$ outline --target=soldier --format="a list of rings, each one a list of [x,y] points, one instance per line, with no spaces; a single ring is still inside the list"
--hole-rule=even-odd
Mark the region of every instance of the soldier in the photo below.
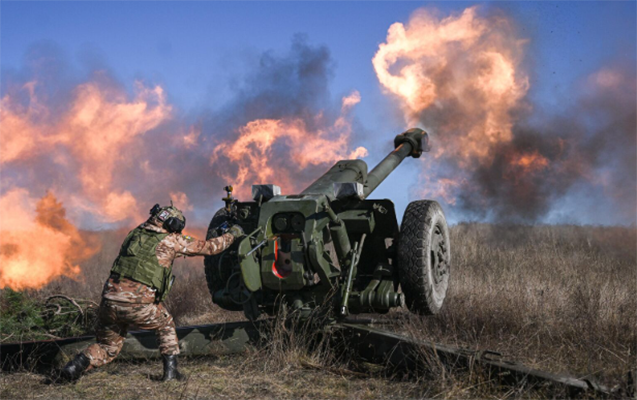
[[[236,238],[244,234],[240,226],[234,225],[225,235],[205,241],[196,239],[181,234],[186,222],[182,212],[172,205],[161,208],[157,203],[151,210],[149,219],[128,234],[113,265],[110,275],[104,286],[101,304],[99,310],[96,336],[97,342],[80,353],[61,370],[61,378],[66,381],[77,380],[85,371],[108,364],[119,354],[126,336],[129,325],[135,325],[139,328],[156,331],[164,369],[162,381],[168,381],[174,379],[183,380],[183,375],[177,370],[177,356],[180,352],[173,319],[163,303],[171,288],[173,280],[172,265],[175,258],[180,255],[186,256],[209,255],[218,254],[230,246]]]

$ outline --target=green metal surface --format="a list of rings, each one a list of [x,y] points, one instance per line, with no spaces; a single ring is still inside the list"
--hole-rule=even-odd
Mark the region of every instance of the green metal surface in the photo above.
[[[333,185],[335,183],[357,182],[363,184],[367,181],[367,164],[361,160],[343,160],[338,162],[323,175],[315,181],[307,188],[299,194],[306,194],[323,195],[327,196],[330,200],[334,200]]]
[[[226,309],[236,309],[237,304],[251,304],[248,318],[252,318],[259,312],[274,313],[280,304],[286,304],[305,315],[314,307],[329,302],[334,311],[342,313],[383,312],[402,304],[398,291],[398,274],[395,261],[395,248],[392,244],[398,237],[398,224],[393,203],[388,200],[363,200],[362,193],[366,197],[407,157],[418,157],[428,140],[425,132],[419,129],[412,129],[397,136],[394,143],[395,149],[368,174],[366,162],[359,160],[341,160],[299,194],[276,195],[265,199],[261,197],[255,202],[241,203],[227,196],[224,201],[231,202],[228,208],[232,213],[230,219],[239,223],[246,232],[259,231],[254,237],[224,251],[219,268],[224,270],[213,274],[227,280],[223,285],[208,282],[216,288],[212,298],[215,303]],[[352,244],[360,242],[364,234],[368,241],[360,254],[353,253]],[[355,189],[339,191],[347,184],[352,184]],[[375,276],[380,265],[387,273]],[[351,269],[352,262],[356,257],[358,265]]]
[[[422,146],[423,139],[427,144],[428,138],[426,132],[417,128],[413,128],[396,137],[395,141],[396,149],[387,156],[368,174],[364,189],[364,198],[368,197],[398,166],[407,156],[419,157],[423,150],[428,152],[428,148],[423,149]]]
[[[320,214],[326,202],[325,197],[320,195],[308,195],[306,196],[282,196],[276,197],[263,204],[260,210],[259,226],[270,234],[279,236],[279,238],[265,246],[261,255],[261,274],[264,287],[281,292],[294,291],[302,289],[307,286],[310,280],[306,274],[310,270],[310,266],[306,264],[306,256],[303,241],[303,235],[308,243],[317,240],[321,232],[317,230],[317,225],[325,226],[326,222],[320,221],[326,217]],[[282,214],[287,216],[298,214],[304,216],[304,225],[298,229],[289,229],[279,232],[272,224],[273,219]],[[287,274],[276,275],[277,270],[286,271]],[[289,262],[284,264],[283,259]],[[276,263],[280,268],[275,268]]]
[[[249,254],[253,248],[252,239],[251,237],[244,237],[238,247],[238,253],[239,255],[241,272],[244,284],[250,291],[255,292],[261,289],[262,285],[259,262],[255,251]]]
[[[349,232],[354,232],[360,234],[370,234],[374,231],[376,223],[373,210],[363,209],[365,210],[355,209],[350,210],[345,210],[339,214],[340,219],[344,222]]]

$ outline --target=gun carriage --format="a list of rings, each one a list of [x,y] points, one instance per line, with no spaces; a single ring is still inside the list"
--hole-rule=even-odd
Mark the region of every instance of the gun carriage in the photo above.
[[[225,207],[216,212],[208,228],[207,239],[221,235],[233,224],[239,224],[247,234],[220,255],[206,257],[204,262],[207,281],[214,303],[227,310],[243,311],[249,319],[256,319],[260,313],[274,314],[280,304],[286,304],[305,317],[322,304],[329,304],[339,317],[360,313],[386,313],[392,307],[406,306],[413,312],[424,315],[437,313],[442,307],[449,282],[450,264],[450,245],[448,228],[443,211],[437,202],[428,199],[409,203],[399,228],[393,201],[386,199],[368,199],[372,193],[406,157],[416,158],[429,149],[427,133],[419,129],[411,129],[395,137],[395,149],[369,173],[363,160],[343,160],[338,162],[323,175],[298,194],[283,194],[276,185],[253,185],[252,190],[253,201],[243,202],[232,198],[232,187],[226,187]]]

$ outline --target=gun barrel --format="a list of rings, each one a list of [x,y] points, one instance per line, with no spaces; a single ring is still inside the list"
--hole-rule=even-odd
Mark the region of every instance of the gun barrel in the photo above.
[[[418,159],[423,151],[429,151],[428,134],[422,130],[417,128],[413,128],[395,137],[394,141],[395,149],[387,156],[368,174],[366,183],[364,187],[364,198],[368,197],[387,177],[390,173],[394,171],[406,157],[411,156]]]
[[[338,162],[323,175],[315,181],[307,188],[300,193],[303,194],[323,194],[332,200],[334,199],[333,183],[353,182],[357,182],[364,186],[367,179],[367,164],[362,160],[342,160]]]
[[[426,132],[417,128],[412,128],[396,137],[394,141],[395,149],[368,174],[367,165],[363,160],[340,160],[322,176],[300,193],[303,194],[323,194],[334,201],[334,183],[358,183],[363,185],[363,194],[360,198],[366,198],[406,157],[411,156],[418,159],[423,151],[429,151],[428,142],[428,136]]]

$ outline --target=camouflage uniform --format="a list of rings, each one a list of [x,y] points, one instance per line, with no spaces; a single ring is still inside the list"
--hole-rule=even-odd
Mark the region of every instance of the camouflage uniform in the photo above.
[[[156,303],[156,290],[144,284],[112,274],[104,285],[98,319],[98,325],[96,335],[97,343],[88,347],[83,353],[90,361],[90,368],[99,367],[112,361],[119,353],[121,349],[130,325],[134,325],[142,329],[155,330],[158,336],[160,354],[165,355],[179,355],[179,347],[173,319],[169,312],[162,303]],[[229,233],[206,241],[200,240],[178,233],[169,233],[157,246],[155,252],[158,262],[162,267],[170,268],[175,258],[180,256],[214,255],[221,252],[230,246],[234,240],[234,236]],[[155,225],[152,219],[139,226],[141,228],[160,233],[168,233],[165,229]]]

